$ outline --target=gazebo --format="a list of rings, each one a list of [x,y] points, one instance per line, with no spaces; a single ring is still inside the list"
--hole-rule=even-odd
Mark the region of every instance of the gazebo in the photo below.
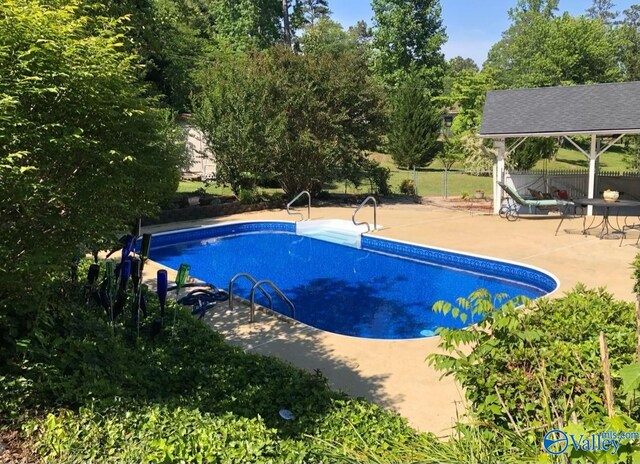
[[[525,140],[530,137],[563,137],[589,159],[588,198],[594,198],[597,161],[600,156],[627,134],[640,134],[640,82],[626,82],[586,85],[509,90],[487,91],[479,137],[485,139],[492,139],[495,151],[493,197],[493,211],[498,214],[501,204],[501,190],[496,182],[505,180],[505,158]],[[573,140],[572,136],[590,136],[590,151],[585,151]],[[599,143],[599,137],[611,137],[607,144],[601,147]],[[507,146],[506,139],[512,139],[511,145]]]

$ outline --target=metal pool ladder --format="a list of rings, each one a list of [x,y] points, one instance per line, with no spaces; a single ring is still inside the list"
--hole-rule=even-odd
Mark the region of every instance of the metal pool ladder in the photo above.
[[[374,232],[377,228],[377,203],[376,199],[372,196],[368,196],[356,209],[353,214],[352,217],[353,224],[357,226],[362,225],[367,225],[367,232],[371,232],[371,228],[369,223],[365,221],[361,222],[356,222],[355,218],[357,214],[364,205],[371,201],[373,202],[374,210],[374,222],[373,220],[374,226]]]
[[[301,216],[301,220],[304,220],[304,216],[302,213],[298,212],[291,212],[290,210],[290,206],[294,203],[302,196],[306,194],[308,197],[307,216],[307,220],[310,219],[311,197],[309,192],[305,190],[301,192],[285,206],[288,214],[291,215],[299,215]]]
[[[239,278],[243,277],[251,281],[253,285],[250,294],[250,322],[255,322],[255,311],[256,307],[255,300],[255,294],[256,290],[260,290],[265,295],[269,302],[269,309],[273,311],[273,300],[271,296],[263,287],[263,285],[267,285],[271,287],[282,300],[288,305],[291,310],[291,318],[295,320],[295,306],[273,282],[269,280],[263,280],[257,281],[254,277],[247,273],[238,273],[230,280],[228,288],[229,298],[229,310],[233,309],[232,303],[233,301],[233,285]]]

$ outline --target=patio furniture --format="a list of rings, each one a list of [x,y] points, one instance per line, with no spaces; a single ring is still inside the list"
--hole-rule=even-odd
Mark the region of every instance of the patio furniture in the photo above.
[[[529,213],[533,215],[533,209],[536,208],[540,209],[547,208],[552,208],[560,211],[560,207],[563,207],[562,214],[564,216],[568,206],[574,206],[573,202],[567,200],[555,199],[532,199],[534,200],[525,199],[516,191],[509,186],[499,181],[498,184],[508,195],[507,204],[502,206],[499,211],[499,216],[513,222],[519,218],[519,207],[524,206],[529,208]]]
[[[574,204],[584,209],[589,206],[594,207],[601,208],[602,214],[602,218],[598,223],[594,225],[595,219],[592,219],[591,223],[588,227],[586,226],[587,214],[583,218],[583,235],[589,235],[589,230],[601,229],[599,236],[601,239],[612,235],[620,235],[622,241],[626,235],[625,229],[639,228],[637,224],[630,225],[626,225],[626,218],[625,225],[621,226],[618,219],[618,210],[626,208],[640,208],[640,201],[628,200],[607,201],[600,198],[580,198],[572,200]],[[611,211],[612,209],[617,213],[613,215],[615,218],[615,225],[611,220]],[[556,235],[564,219],[564,215],[556,231]]]

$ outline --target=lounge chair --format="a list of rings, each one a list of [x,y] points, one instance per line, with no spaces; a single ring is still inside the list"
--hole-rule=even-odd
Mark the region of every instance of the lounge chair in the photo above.
[[[509,186],[499,181],[498,184],[508,195],[507,204],[500,208],[499,213],[501,217],[506,218],[510,221],[514,221],[518,219],[520,206],[525,206],[529,208],[529,213],[533,214],[534,208],[541,209],[546,209],[551,208],[559,211],[562,206],[562,214],[564,214],[568,206],[575,204],[569,200],[555,199],[534,199],[530,200],[522,198],[517,192]]]

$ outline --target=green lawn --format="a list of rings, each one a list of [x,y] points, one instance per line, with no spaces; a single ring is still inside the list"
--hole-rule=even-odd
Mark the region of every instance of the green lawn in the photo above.
[[[483,190],[489,195],[492,189],[492,178],[488,176],[477,176],[465,174],[459,170],[462,166],[454,165],[453,170],[448,173],[448,196],[460,196],[464,193],[470,194],[478,190]],[[416,174],[418,193],[425,196],[444,196],[444,171],[440,161],[435,161],[427,167],[419,169]],[[588,169],[588,161],[584,154],[573,148],[561,148],[555,160],[542,160],[537,163],[534,169],[562,170],[577,169]],[[400,169],[394,164],[389,155],[373,152],[372,157],[391,170],[390,184],[394,193],[399,193],[399,186],[404,179],[413,179],[413,171]],[[600,169],[604,170],[627,171],[623,158],[622,146],[614,146],[602,155],[600,161]],[[353,185],[342,182],[336,182],[325,186],[326,190],[332,193],[368,193],[368,185],[362,185],[357,190]],[[204,186],[203,182],[181,181],[177,192],[192,192]],[[213,184],[206,189],[208,193],[219,195],[232,195],[231,189]],[[261,189],[269,193],[279,191],[276,189]]]
[[[535,169],[588,169],[589,164],[587,157],[576,149],[561,148],[559,151],[555,161],[547,160],[542,160],[537,163]],[[600,169],[604,170],[623,171],[628,170],[623,158],[623,150],[622,146],[616,145],[600,156]]]

